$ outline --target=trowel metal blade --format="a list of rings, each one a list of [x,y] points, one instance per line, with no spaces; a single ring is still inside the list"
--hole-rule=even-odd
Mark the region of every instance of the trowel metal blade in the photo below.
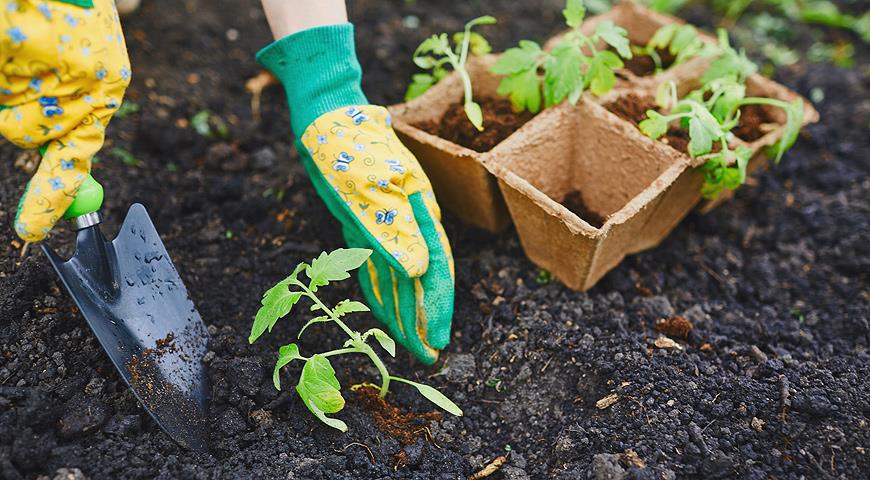
[[[198,451],[207,451],[207,433],[208,379],[202,359],[207,350],[208,333],[145,208],[135,203],[129,210],[120,232],[112,242],[107,241],[97,225],[78,231],[75,254],[67,261],[61,258],[50,248],[43,244],[43,250],[116,368],[146,409],[166,433],[183,446]]]

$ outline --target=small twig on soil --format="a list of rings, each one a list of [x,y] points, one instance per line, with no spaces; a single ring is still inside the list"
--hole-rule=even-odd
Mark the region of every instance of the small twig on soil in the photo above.
[[[469,477],[468,476],[468,480],[479,480],[488,477],[499,470],[507,461],[507,456],[499,456],[494,459],[482,469]]]
[[[343,453],[346,449],[352,446],[360,446],[364,448],[367,452],[369,456],[372,465],[376,464],[375,457],[369,446],[359,442],[352,442],[344,447],[340,450],[334,450],[334,451]]]
[[[20,252],[20,258],[24,258],[27,254],[29,246],[30,246],[30,242],[25,242]]]
[[[706,265],[704,261],[699,259],[698,262],[699,266],[707,273],[721,284],[725,284],[725,280],[718,274]]]
[[[785,422],[786,421],[788,412],[791,406],[791,403],[788,378],[784,375],[779,375],[780,399],[780,416],[782,421]]]
[[[277,79],[268,71],[262,70],[255,76],[246,81],[245,88],[251,95],[251,106],[252,116],[256,124],[261,122],[260,109],[260,102],[262,91],[267,87],[278,83]]]

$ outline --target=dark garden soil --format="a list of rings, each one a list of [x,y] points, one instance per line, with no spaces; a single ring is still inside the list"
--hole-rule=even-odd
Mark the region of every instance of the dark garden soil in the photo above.
[[[748,105],[740,108],[740,120],[737,126],[733,129],[733,133],[741,139],[748,142],[752,142],[759,139],[771,131],[779,125],[772,113],[772,107],[765,105]]]
[[[468,119],[463,104],[459,102],[450,105],[442,118],[440,122],[430,121],[418,125],[418,127],[432,134],[479,152],[489,151],[534,117],[534,113],[526,112],[517,113],[513,110],[511,102],[507,99],[501,98],[484,97],[476,100],[482,107],[484,131],[478,131]]]
[[[624,67],[630,71],[635,75],[641,77],[648,76],[654,74],[656,70],[656,64],[652,57],[648,55],[634,54],[631,59],[623,59]],[[657,49],[656,51],[661,61],[661,68],[666,69],[672,65],[675,59],[667,50]],[[615,49],[609,49],[615,53]]]
[[[309,313],[281,322],[253,347],[245,340],[262,293],[300,261],[342,245],[339,227],[315,194],[292,148],[284,94],[274,86],[262,94],[262,123],[254,122],[244,81],[259,72],[252,55],[270,39],[258,1],[198,0],[145,3],[140,14],[124,22],[135,74],[128,96],[142,111],[114,120],[94,175],[107,187],[104,231],[115,232],[129,204],[141,200],[150,212],[212,336],[207,360],[212,388],[211,455],[199,456],[180,448],[156,426],[125,386],[39,250],[32,247],[24,258],[10,225],[32,165],[7,143],[0,146],[0,447],[0,479],[52,477],[59,468],[78,469],[90,479],[303,479],[466,478],[502,455],[508,459],[490,479],[587,478],[865,478],[870,468],[870,183],[868,176],[870,78],[865,68],[844,70],[823,64],[801,64],[779,70],[775,78],[807,96],[814,86],[824,92],[820,124],[809,127],[783,161],[708,216],[690,215],[657,249],[629,257],[589,293],[572,292],[557,283],[538,284],[539,270],[526,260],[514,232],[495,237],[460,225],[447,212],[445,223],[456,256],[457,292],[452,342],[434,367],[423,367],[404,352],[387,362],[395,374],[433,384],[460,404],[466,416],[426,420],[425,433],[406,444],[377,428],[371,405],[349,390],[350,385],[378,381],[377,371],[350,355],[334,362],[348,405],[338,415],[350,428],[344,435],[317,422],[292,389],[301,368],[290,365],[282,376],[286,390],[275,391],[270,376],[278,347],[289,342]],[[458,31],[465,20],[486,13],[499,17],[498,28],[483,27],[498,51],[525,37],[542,41],[560,29],[563,1],[415,2],[349,1],[355,22],[367,96],[376,104],[398,103],[413,70],[409,57],[421,39],[438,31]],[[229,124],[229,139],[207,139],[190,127],[189,118],[206,108]],[[387,399],[406,414],[431,412],[433,406],[407,386],[395,385]],[[341,335],[328,328],[313,328],[302,344],[303,353],[340,345]],[[329,301],[362,297],[354,280],[323,291]],[[656,323],[679,315],[693,325],[683,340],[678,330]],[[855,65],[868,65],[870,55],[856,37],[849,37],[856,47]],[[51,245],[72,245],[72,233],[64,226],[50,239]],[[129,149],[141,162],[124,164],[111,149]],[[693,8],[688,20],[711,25],[704,11]],[[360,329],[377,325],[364,314],[352,320]],[[799,42],[810,42],[811,34],[797,26]]]
[[[607,219],[589,208],[584,200],[581,192],[576,190],[568,193],[561,202],[564,206],[591,225],[599,229],[605,222]]]

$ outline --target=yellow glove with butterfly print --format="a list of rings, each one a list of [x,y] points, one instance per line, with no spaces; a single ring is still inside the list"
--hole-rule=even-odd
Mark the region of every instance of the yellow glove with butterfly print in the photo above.
[[[362,290],[374,315],[388,326],[392,337],[425,363],[433,363],[449,341],[454,297],[453,262],[450,246],[440,221],[441,213],[428,179],[414,156],[401,143],[392,128],[390,116],[385,108],[368,104],[360,88],[360,70],[353,43],[353,29],[349,23],[304,30],[277,41],[259,53],[258,58],[284,85],[291,111],[291,121],[303,163],[316,190],[334,216],[341,222],[343,234],[349,246],[373,249],[374,253],[359,273]]]
[[[120,105],[131,76],[130,65],[120,24],[113,0],[0,0],[0,134],[19,147],[31,149],[40,148],[43,157],[20,202],[14,225],[16,232],[23,240],[32,242],[42,240],[67,210],[90,172],[92,158],[103,145],[106,126]]]

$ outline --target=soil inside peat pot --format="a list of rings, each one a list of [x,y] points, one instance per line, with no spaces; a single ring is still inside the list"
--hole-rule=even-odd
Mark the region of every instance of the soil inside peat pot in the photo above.
[[[440,121],[428,121],[419,123],[417,127],[427,132],[481,153],[489,151],[534,117],[534,113],[526,112],[518,113],[514,111],[509,100],[502,98],[485,97],[477,100],[483,110],[483,131],[478,131],[468,119],[462,102],[458,102],[450,105]]]
[[[775,117],[770,106],[753,104],[745,106],[740,109],[740,121],[733,131],[736,136],[745,141],[750,142],[756,141],[771,131],[780,126],[780,122]]]
[[[657,110],[658,108],[654,101],[650,98],[644,98],[634,94],[628,94],[614,101],[604,105],[606,109],[623,119],[632,123],[636,126],[646,118],[646,112],[649,110]],[[690,139],[687,130],[675,123],[670,125],[666,134],[658,140],[683,153],[688,155],[688,146]],[[714,143],[713,148],[713,152],[717,152],[722,149],[718,143]]]
[[[624,68],[630,71],[635,75],[639,77],[644,77],[656,73],[656,64],[652,56],[641,54],[634,54],[631,59],[623,59]],[[661,49],[656,50],[661,62],[661,67],[663,70],[668,68],[673,64],[675,57],[666,50]],[[618,53],[613,48],[609,49],[614,53]]]
[[[594,227],[599,228],[606,222],[606,217],[592,210],[586,203],[581,192],[576,190],[567,193],[560,203],[570,210],[572,212]]]

